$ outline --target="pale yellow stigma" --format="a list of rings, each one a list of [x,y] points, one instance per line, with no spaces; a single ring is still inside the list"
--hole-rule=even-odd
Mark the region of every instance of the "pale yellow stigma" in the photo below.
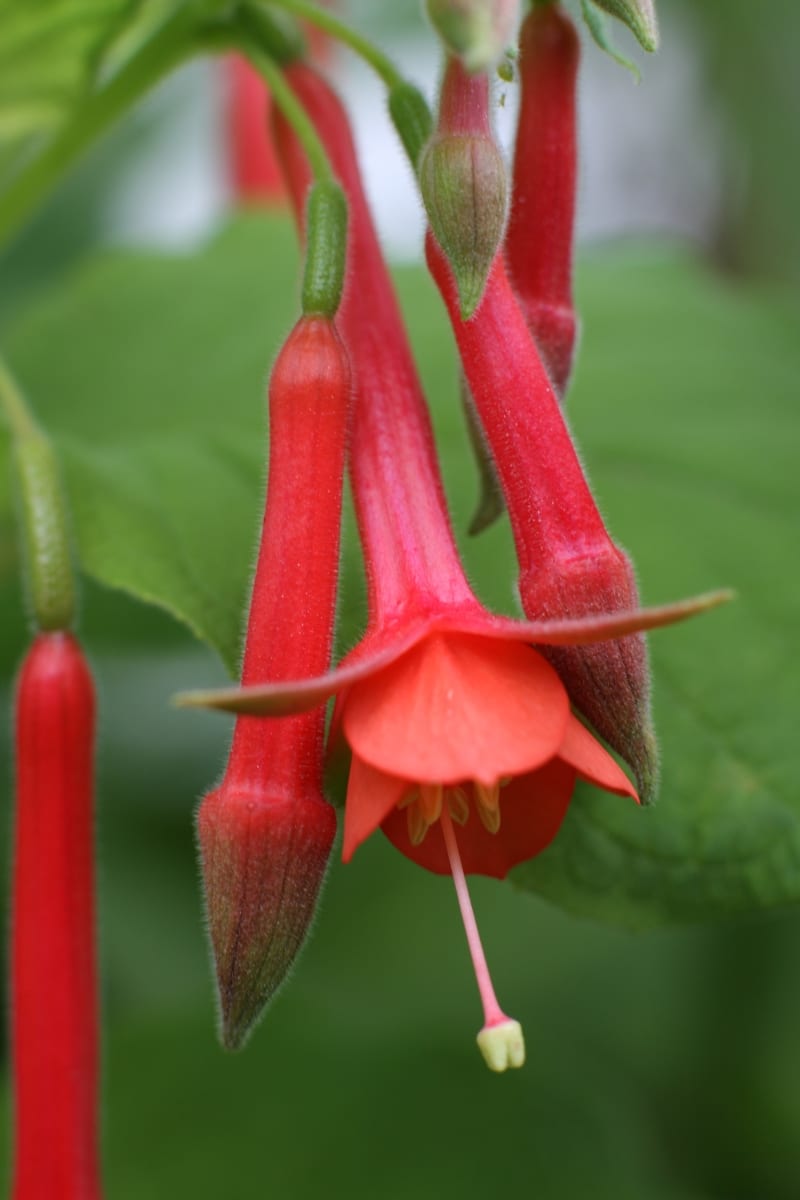
[[[510,1068],[521,1068],[525,1061],[525,1048],[523,1032],[520,1023],[509,1018],[494,1025],[483,1028],[477,1036],[477,1043],[487,1065],[492,1071],[501,1073]]]

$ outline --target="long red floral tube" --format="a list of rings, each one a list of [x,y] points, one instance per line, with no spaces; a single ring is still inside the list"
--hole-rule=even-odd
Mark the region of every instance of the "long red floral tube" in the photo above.
[[[11,1025],[15,1110],[13,1200],[97,1200],[101,1194],[97,1144],[98,1012],[95,937],[93,845],[93,767],[95,704],[92,678],[78,642],[67,632],[39,633],[26,656],[17,685],[16,724],[16,822],[13,879],[11,971]]]
[[[536,4],[522,23],[519,46],[520,104],[514,151],[512,197],[505,241],[506,264],[518,299],[559,396],[564,396],[572,370],[577,324],[572,295],[572,270],[577,164],[577,80],[580,57],[580,41],[574,23],[559,3]]]
[[[464,373],[494,460],[510,516],[520,568],[519,591],[524,610],[531,620],[586,616],[635,609],[639,600],[631,562],[610,538],[584,474],[549,376],[509,281],[502,251],[496,255],[478,311],[470,320],[462,320],[456,277],[431,232],[426,237],[427,262],[445,301],[457,341]],[[572,702],[635,770],[642,799],[651,799],[657,781],[657,752],[649,705],[649,675],[645,639],[631,637],[590,647],[560,647],[546,652],[567,686]],[[472,79],[463,71],[446,74],[443,87],[456,91],[463,112],[473,111],[472,121],[476,128],[485,127],[488,97],[484,79]]]
[[[197,820],[210,935],[216,966],[224,1045],[238,1048],[293,964],[311,924],[336,829],[336,814],[322,794],[324,710],[267,722],[244,716],[238,718],[224,779],[201,803]],[[243,684],[292,678],[325,670],[330,663],[338,569],[342,486],[350,393],[348,358],[331,320],[313,316],[300,319],[277,359],[269,384],[270,438],[268,486],[261,542],[250,608],[242,674]]]

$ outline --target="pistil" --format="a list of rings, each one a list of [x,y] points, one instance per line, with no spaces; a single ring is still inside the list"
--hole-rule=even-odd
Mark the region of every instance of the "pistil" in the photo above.
[[[520,1024],[505,1014],[500,1007],[493,986],[470,898],[448,805],[443,805],[440,819],[442,831],[484,1013],[484,1025],[477,1037],[478,1046],[489,1068],[499,1073],[510,1067],[521,1067],[525,1060],[524,1038]]]

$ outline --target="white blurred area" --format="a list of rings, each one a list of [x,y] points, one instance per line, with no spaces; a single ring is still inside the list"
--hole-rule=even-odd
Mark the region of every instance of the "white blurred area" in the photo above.
[[[704,84],[703,51],[698,32],[684,16],[666,8],[662,23],[662,48],[656,56],[642,54],[622,27],[614,23],[616,43],[642,68],[641,84],[585,37],[581,76],[580,105],[581,167],[577,235],[582,243],[634,234],[663,233],[703,242],[709,239],[718,221],[724,183],[725,129]],[[222,72],[216,62],[192,64],[170,80],[130,118],[141,134],[141,151],[129,156],[110,190],[104,225],[105,240],[127,244],[188,247],[207,237],[233,204],[227,179]],[[353,120],[367,186],[385,246],[394,259],[415,259],[421,256],[422,218],[410,171],[386,113],[384,88],[361,61],[342,49],[329,67]],[[435,41],[420,19],[420,36],[390,44],[392,57],[432,100],[439,74]],[[507,148],[512,142],[517,87],[497,81],[497,129]]]

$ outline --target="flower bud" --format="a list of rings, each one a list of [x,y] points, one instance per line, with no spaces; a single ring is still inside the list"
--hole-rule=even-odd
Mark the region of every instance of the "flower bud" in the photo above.
[[[28,652],[18,680],[16,720],[16,813],[11,942],[11,1025],[15,1106],[15,1157],[12,1195],[18,1200],[44,1196],[75,1200],[99,1200],[100,1188],[97,1135],[98,1045],[93,852],[93,766],[95,705],[92,678],[78,642],[65,632],[40,633]]]
[[[506,216],[507,174],[503,157],[491,133],[488,116],[488,81],[485,76],[469,77],[457,59],[450,58],[442,85],[438,127],[421,156],[418,172],[420,189],[433,233],[451,265],[457,284],[462,320],[468,319],[479,305],[491,264],[502,239]]]
[[[216,964],[223,1042],[228,1050],[241,1047],[254,1022],[285,979],[302,946],[311,925],[336,830],[335,810],[318,793],[301,794],[236,782],[227,777],[223,784],[205,798],[198,814],[198,834],[205,891],[208,899],[208,926]],[[287,723],[304,721],[303,717],[285,719]]]
[[[237,721],[224,780],[203,800],[198,813],[198,832],[209,929],[218,983],[223,1043],[231,1050],[239,1047],[290,969],[309,930],[336,830],[336,815],[321,794],[325,710],[321,705],[309,713],[273,721],[241,716]],[[300,678],[325,672],[330,663],[338,569],[342,484],[350,391],[349,361],[331,320],[305,316],[295,326],[278,358],[270,382],[270,441],[268,487],[261,543],[251,601],[242,674],[243,684]]]
[[[519,0],[426,0],[427,14],[449,53],[459,57],[467,71],[475,73],[487,70],[495,64],[512,38],[519,10]]]

